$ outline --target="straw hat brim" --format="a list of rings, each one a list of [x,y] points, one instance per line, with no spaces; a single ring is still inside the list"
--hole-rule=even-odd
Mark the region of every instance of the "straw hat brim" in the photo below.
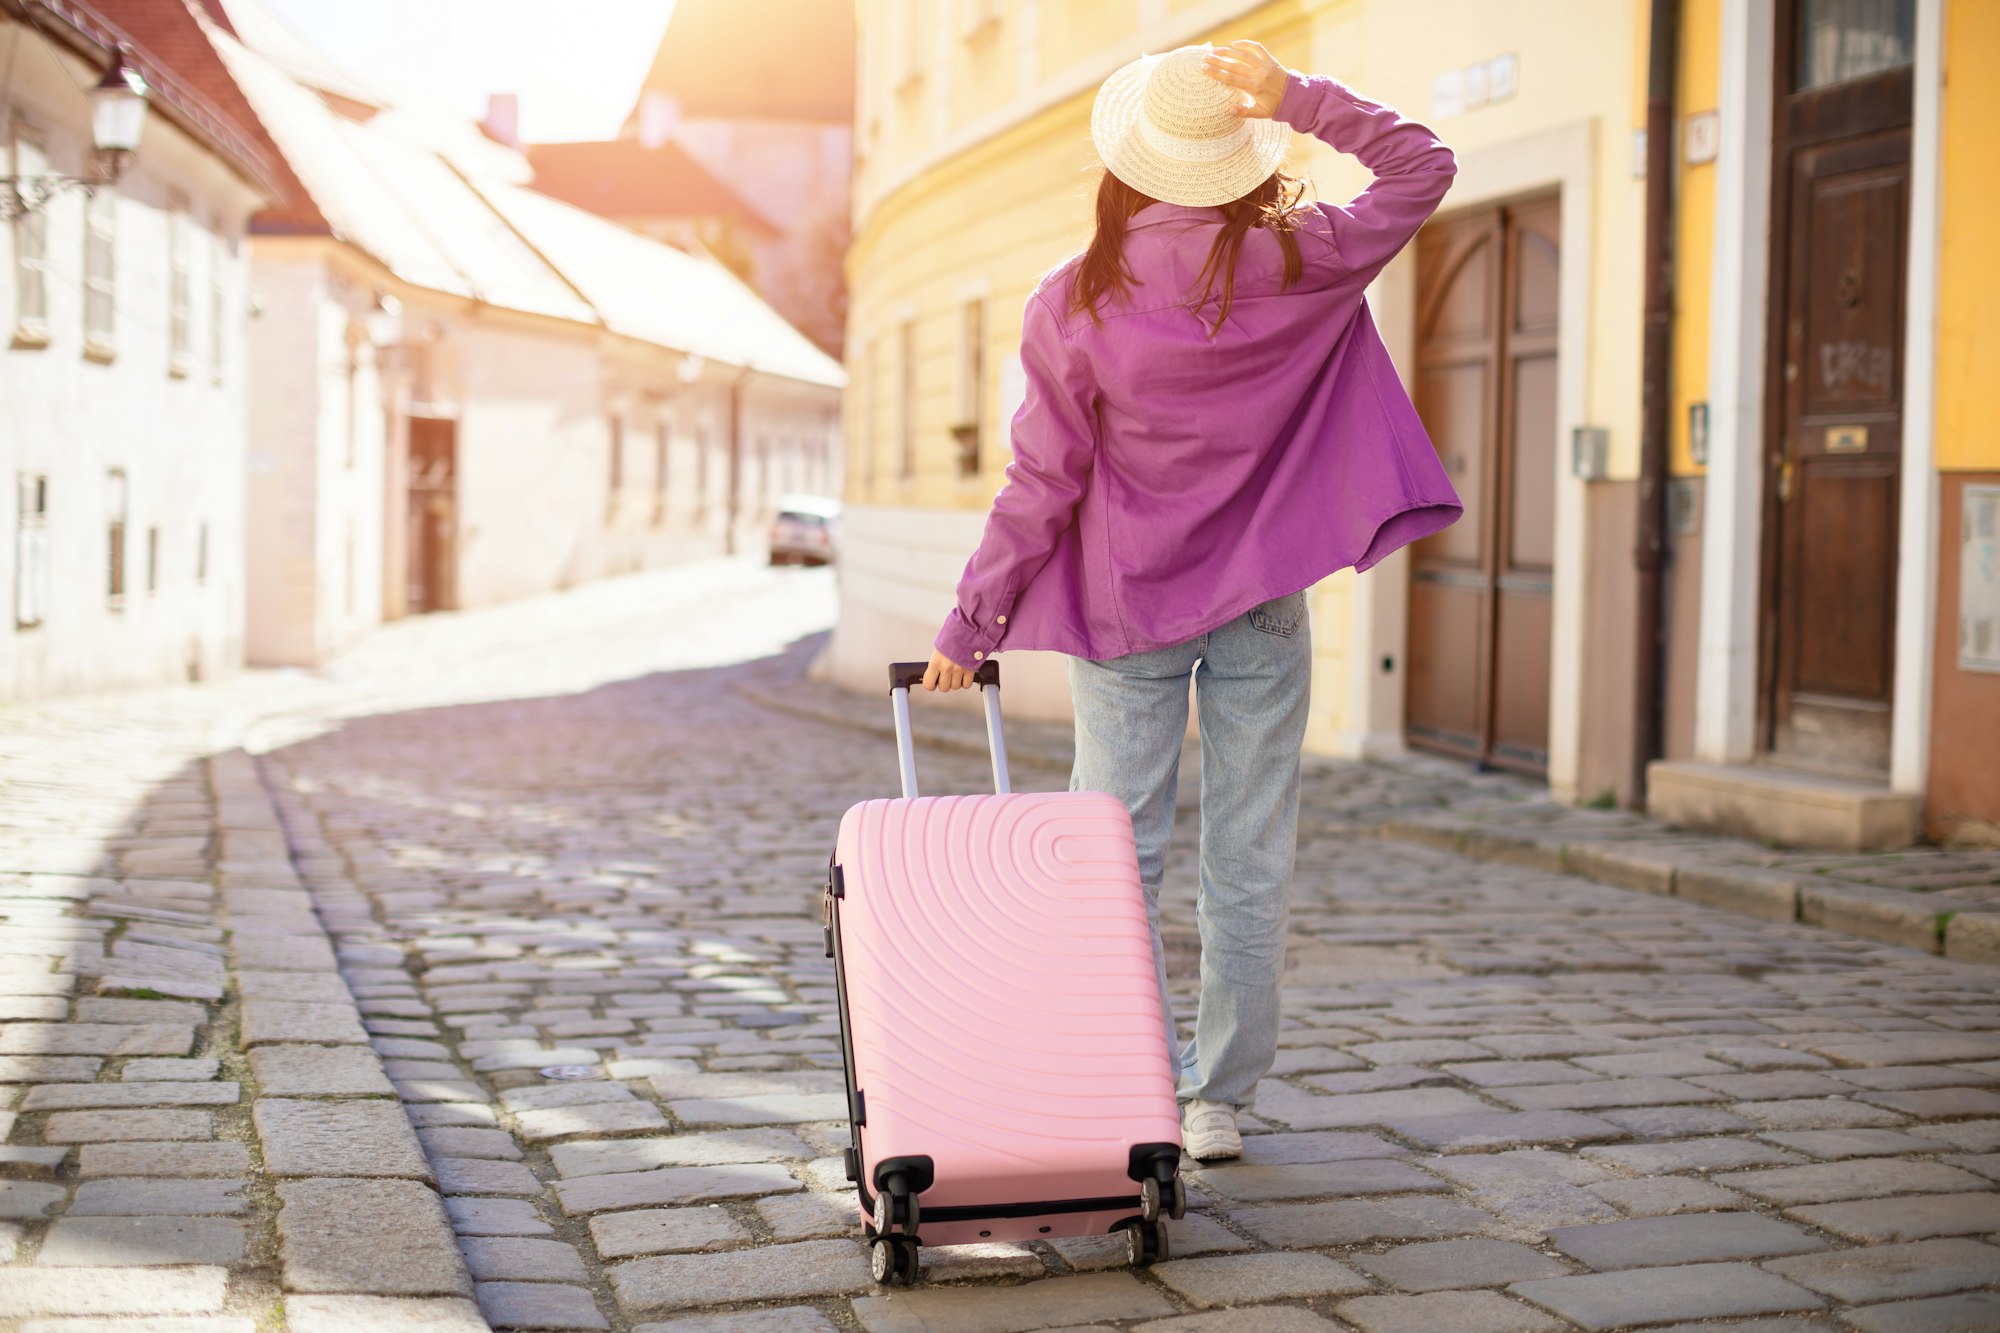
[[[1223,157],[1205,161],[1184,161],[1157,150],[1142,134],[1138,122],[1142,113],[1147,78],[1159,57],[1146,55],[1123,66],[1104,81],[1093,106],[1091,128],[1093,142],[1104,167],[1124,183],[1154,199],[1185,206],[1209,206],[1228,203],[1252,191],[1281,165],[1288,143],[1290,126],[1271,118],[1246,118],[1247,132],[1240,147]]]

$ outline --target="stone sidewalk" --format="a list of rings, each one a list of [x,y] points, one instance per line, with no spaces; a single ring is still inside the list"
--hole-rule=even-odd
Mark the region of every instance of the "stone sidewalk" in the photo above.
[[[2000,849],[1927,847],[1863,854],[1775,849],[1756,842],[1677,829],[1637,814],[1555,804],[1541,785],[1500,773],[1477,774],[1457,763],[1415,755],[1390,762],[1306,761],[1309,805],[1318,818],[1335,818],[1385,837],[1684,900],[1768,920],[1795,921],[1971,962],[2000,964]],[[886,736],[889,724],[852,695],[821,682],[810,681],[750,693],[767,707]],[[1067,772],[1074,751],[1068,727],[1044,724],[1009,725],[1010,753],[1016,761]],[[984,753],[985,739],[978,717],[964,709],[934,709],[914,713],[912,723],[925,743],[967,753]],[[1192,772],[1197,756],[1192,746],[1183,764]]]
[[[932,1250],[919,1288],[881,1293],[868,1280],[837,1153],[845,1140],[832,979],[820,948],[815,896],[839,812],[895,783],[879,699],[822,721],[802,673],[833,604],[825,573],[726,564],[598,585],[534,604],[394,626],[325,678],[275,672],[212,688],[0,712],[0,1043],[13,1122],[2,1174],[14,1254],[0,1274],[0,1330],[42,1333],[273,1333],[277,1330],[611,1329],[621,1333],[1016,1333],[1044,1329],[1174,1333],[1433,1333],[1735,1327],[1777,1332],[2000,1328],[2000,969],[1377,834],[1381,826],[1447,815],[1521,828],[1537,802],[1519,783],[1432,765],[1315,765],[1307,778],[1279,1064],[1259,1090],[1245,1162],[1199,1170],[1172,1261],[1135,1274],[1106,1239]],[[975,719],[921,707],[928,789],[979,791],[987,780]],[[1163,910],[1174,986],[1185,1014],[1195,975],[1191,821],[1182,821]],[[1023,790],[1063,786],[1060,729],[1009,726]]]

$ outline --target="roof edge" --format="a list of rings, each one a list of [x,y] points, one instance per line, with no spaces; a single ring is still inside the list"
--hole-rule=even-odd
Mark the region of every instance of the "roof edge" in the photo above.
[[[261,150],[229,125],[227,118],[206,98],[185,83],[153,52],[83,0],[0,0],[0,12],[80,57],[99,64],[108,60],[118,45],[127,45],[157,96],[149,100],[177,126],[223,160],[238,177],[271,200],[284,199],[273,165]]]

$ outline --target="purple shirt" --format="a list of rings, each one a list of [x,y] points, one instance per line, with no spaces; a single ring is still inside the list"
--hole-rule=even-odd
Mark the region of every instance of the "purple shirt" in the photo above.
[[[1403,545],[1443,529],[1462,509],[1373,323],[1362,291],[1438,206],[1455,173],[1454,157],[1431,131],[1325,77],[1291,77],[1276,117],[1358,158],[1377,178],[1349,205],[1311,204],[1296,232],[1304,273],[1283,293],[1281,244],[1269,230],[1253,227],[1242,239],[1230,315],[1212,340],[1213,303],[1197,315],[1186,302],[1221,220],[1222,209],[1151,203],[1131,218],[1125,254],[1136,281],[1128,298],[1112,293],[1100,307],[1102,324],[1069,309],[1078,256],[1048,274],[1026,304],[1021,349],[1027,394],[1012,423],[1013,458],[935,647],[964,667],[1000,649],[1046,649],[1098,660],[1186,642],[1265,601],[1303,589],[1348,565],[1364,571]]]

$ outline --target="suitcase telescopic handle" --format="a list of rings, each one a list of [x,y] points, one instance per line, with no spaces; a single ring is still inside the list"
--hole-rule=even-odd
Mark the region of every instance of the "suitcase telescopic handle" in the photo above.
[[[919,796],[909,704],[911,689],[922,682],[929,663],[917,662],[897,662],[889,666],[890,691],[895,723],[902,791],[905,799]],[[989,659],[983,662],[973,675],[982,695],[995,791],[1001,794],[1009,793],[1011,788],[999,701],[999,670],[997,662]]]

